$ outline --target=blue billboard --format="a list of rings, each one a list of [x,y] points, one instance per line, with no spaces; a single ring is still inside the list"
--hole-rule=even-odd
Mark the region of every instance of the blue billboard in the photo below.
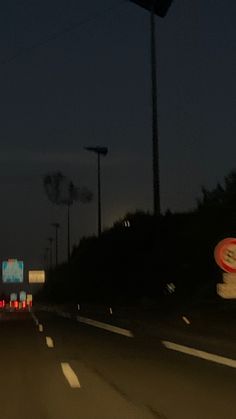
[[[23,276],[24,266],[23,261],[19,261],[16,259],[10,259],[7,261],[3,261],[2,264],[2,279],[4,283],[22,283],[23,281]]]

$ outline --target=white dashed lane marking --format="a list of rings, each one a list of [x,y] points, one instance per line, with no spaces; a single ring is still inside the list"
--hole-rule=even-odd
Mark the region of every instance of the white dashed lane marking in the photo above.
[[[52,338],[48,336],[46,336],[46,343],[49,348],[53,348],[54,347],[54,343]]]
[[[69,364],[64,362],[60,364],[64,375],[70,386],[70,387],[75,388],[80,388],[81,386],[77,376]]]
[[[77,320],[82,323],[83,323],[99,328],[128,337],[134,337],[133,333],[130,330],[119,327],[109,324],[94,320],[85,317],[79,316],[77,316]]]

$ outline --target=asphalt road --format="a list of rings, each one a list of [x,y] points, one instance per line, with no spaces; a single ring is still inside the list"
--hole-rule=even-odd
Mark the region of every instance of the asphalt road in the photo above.
[[[59,317],[50,313],[38,312],[34,313],[0,313],[0,320],[0,375],[1,380],[0,403],[1,418],[8,419],[143,419],[236,419],[236,369],[167,349],[163,345],[160,339],[140,336],[128,337]]]

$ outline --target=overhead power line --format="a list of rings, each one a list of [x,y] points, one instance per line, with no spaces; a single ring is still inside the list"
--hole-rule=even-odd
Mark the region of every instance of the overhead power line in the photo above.
[[[22,48],[19,52],[15,54],[10,57],[0,61],[0,64],[3,65],[10,63],[23,56],[30,54],[34,50],[36,50],[43,46],[48,44],[62,37],[66,34],[71,32],[89,23],[104,17],[104,15],[111,12],[129,0],[120,0],[119,3],[109,7],[105,9],[101,12],[94,13],[93,15],[81,20],[80,22],[73,23],[66,27],[58,31],[49,34],[47,38],[41,39],[28,47]]]

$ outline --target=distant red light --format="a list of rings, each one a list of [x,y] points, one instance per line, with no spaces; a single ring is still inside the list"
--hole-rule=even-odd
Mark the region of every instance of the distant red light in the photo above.
[[[22,301],[22,308],[26,308],[26,301]]]
[[[16,308],[20,307],[19,306],[19,305],[18,301],[14,301],[13,303],[13,307]]]

